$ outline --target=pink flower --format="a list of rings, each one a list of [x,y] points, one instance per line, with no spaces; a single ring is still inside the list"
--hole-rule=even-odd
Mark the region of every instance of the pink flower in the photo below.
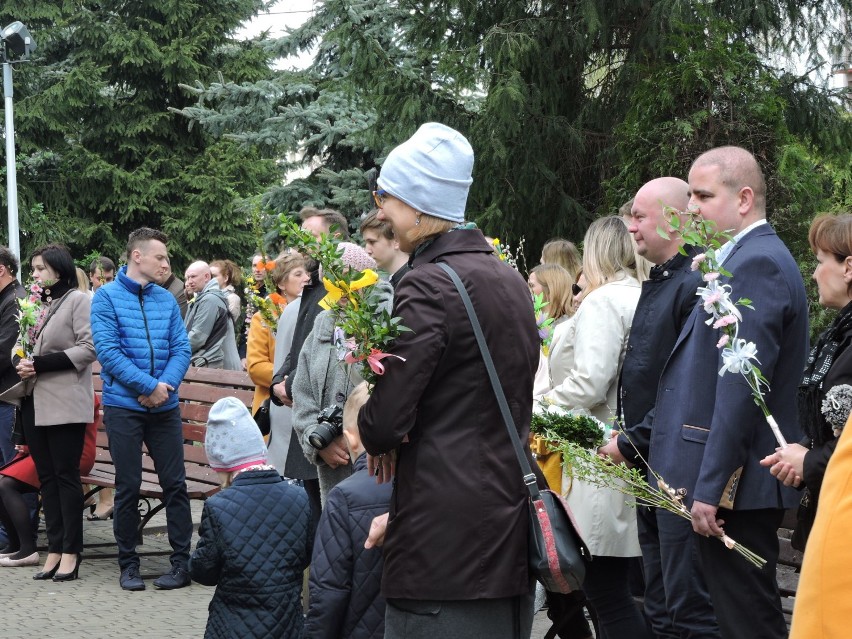
[[[36,283],[32,283],[29,288],[31,292],[37,295],[40,294],[41,290],[40,286]]]
[[[730,340],[730,339],[729,335],[725,334],[724,333],[717,343],[717,348],[722,348],[727,345]]]
[[[692,271],[698,270],[700,263],[704,262],[707,258],[706,254],[702,253],[695,256],[692,261],[691,266]]]
[[[720,318],[713,324],[713,328],[717,329],[731,325],[736,324],[738,320],[735,316],[731,315],[727,315]]]
[[[717,272],[709,272],[703,275],[703,277],[704,281],[709,282],[717,280],[720,274]]]

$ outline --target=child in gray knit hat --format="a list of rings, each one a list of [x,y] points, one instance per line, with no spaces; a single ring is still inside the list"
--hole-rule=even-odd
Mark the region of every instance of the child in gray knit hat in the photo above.
[[[314,536],[308,499],[304,489],[284,481],[275,468],[267,464],[266,446],[257,426],[247,408],[240,400],[231,397],[218,400],[210,410],[205,440],[205,448],[210,466],[222,476],[224,489],[205,502],[199,532],[199,542],[190,559],[189,569],[192,579],[199,583],[217,587],[210,604],[205,638],[232,637],[297,637],[302,635],[303,621],[300,598],[303,572],[310,562]]]

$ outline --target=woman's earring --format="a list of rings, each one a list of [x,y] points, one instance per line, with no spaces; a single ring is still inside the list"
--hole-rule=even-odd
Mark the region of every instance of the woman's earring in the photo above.
[[[419,216],[416,217],[415,225],[419,225],[421,220],[421,217]]]

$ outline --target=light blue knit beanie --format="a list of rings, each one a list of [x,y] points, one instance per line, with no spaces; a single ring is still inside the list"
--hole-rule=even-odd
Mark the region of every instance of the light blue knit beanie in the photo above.
[[[213,470],[224,472],[232,472],[254,465],[267,464],[267,448],[258,427],[251,414],[243,403],[235,397],[225,397],[214,403],[209,412],[205,438],[205,450],[210,466]]]
[[[470,185],[474,158],[473,151],[467,139],[457,131],[440,123],[426,123],[420,127],[412,137],[392,150],[386,159],[377,182],[378,187],[417,210],[435,217],[459,223],[464,221],[465,206]]]

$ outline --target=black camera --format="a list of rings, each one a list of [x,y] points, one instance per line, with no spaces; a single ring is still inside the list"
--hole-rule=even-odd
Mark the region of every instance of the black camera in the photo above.
[[[341,407],[336,405],[332,405],[325,408],[317,417],[317,425],[312,433],[308,436],[308,440],[311,445],[318,450],[326,448],[331,442],[342,434],[343,430],[343,411]]]

